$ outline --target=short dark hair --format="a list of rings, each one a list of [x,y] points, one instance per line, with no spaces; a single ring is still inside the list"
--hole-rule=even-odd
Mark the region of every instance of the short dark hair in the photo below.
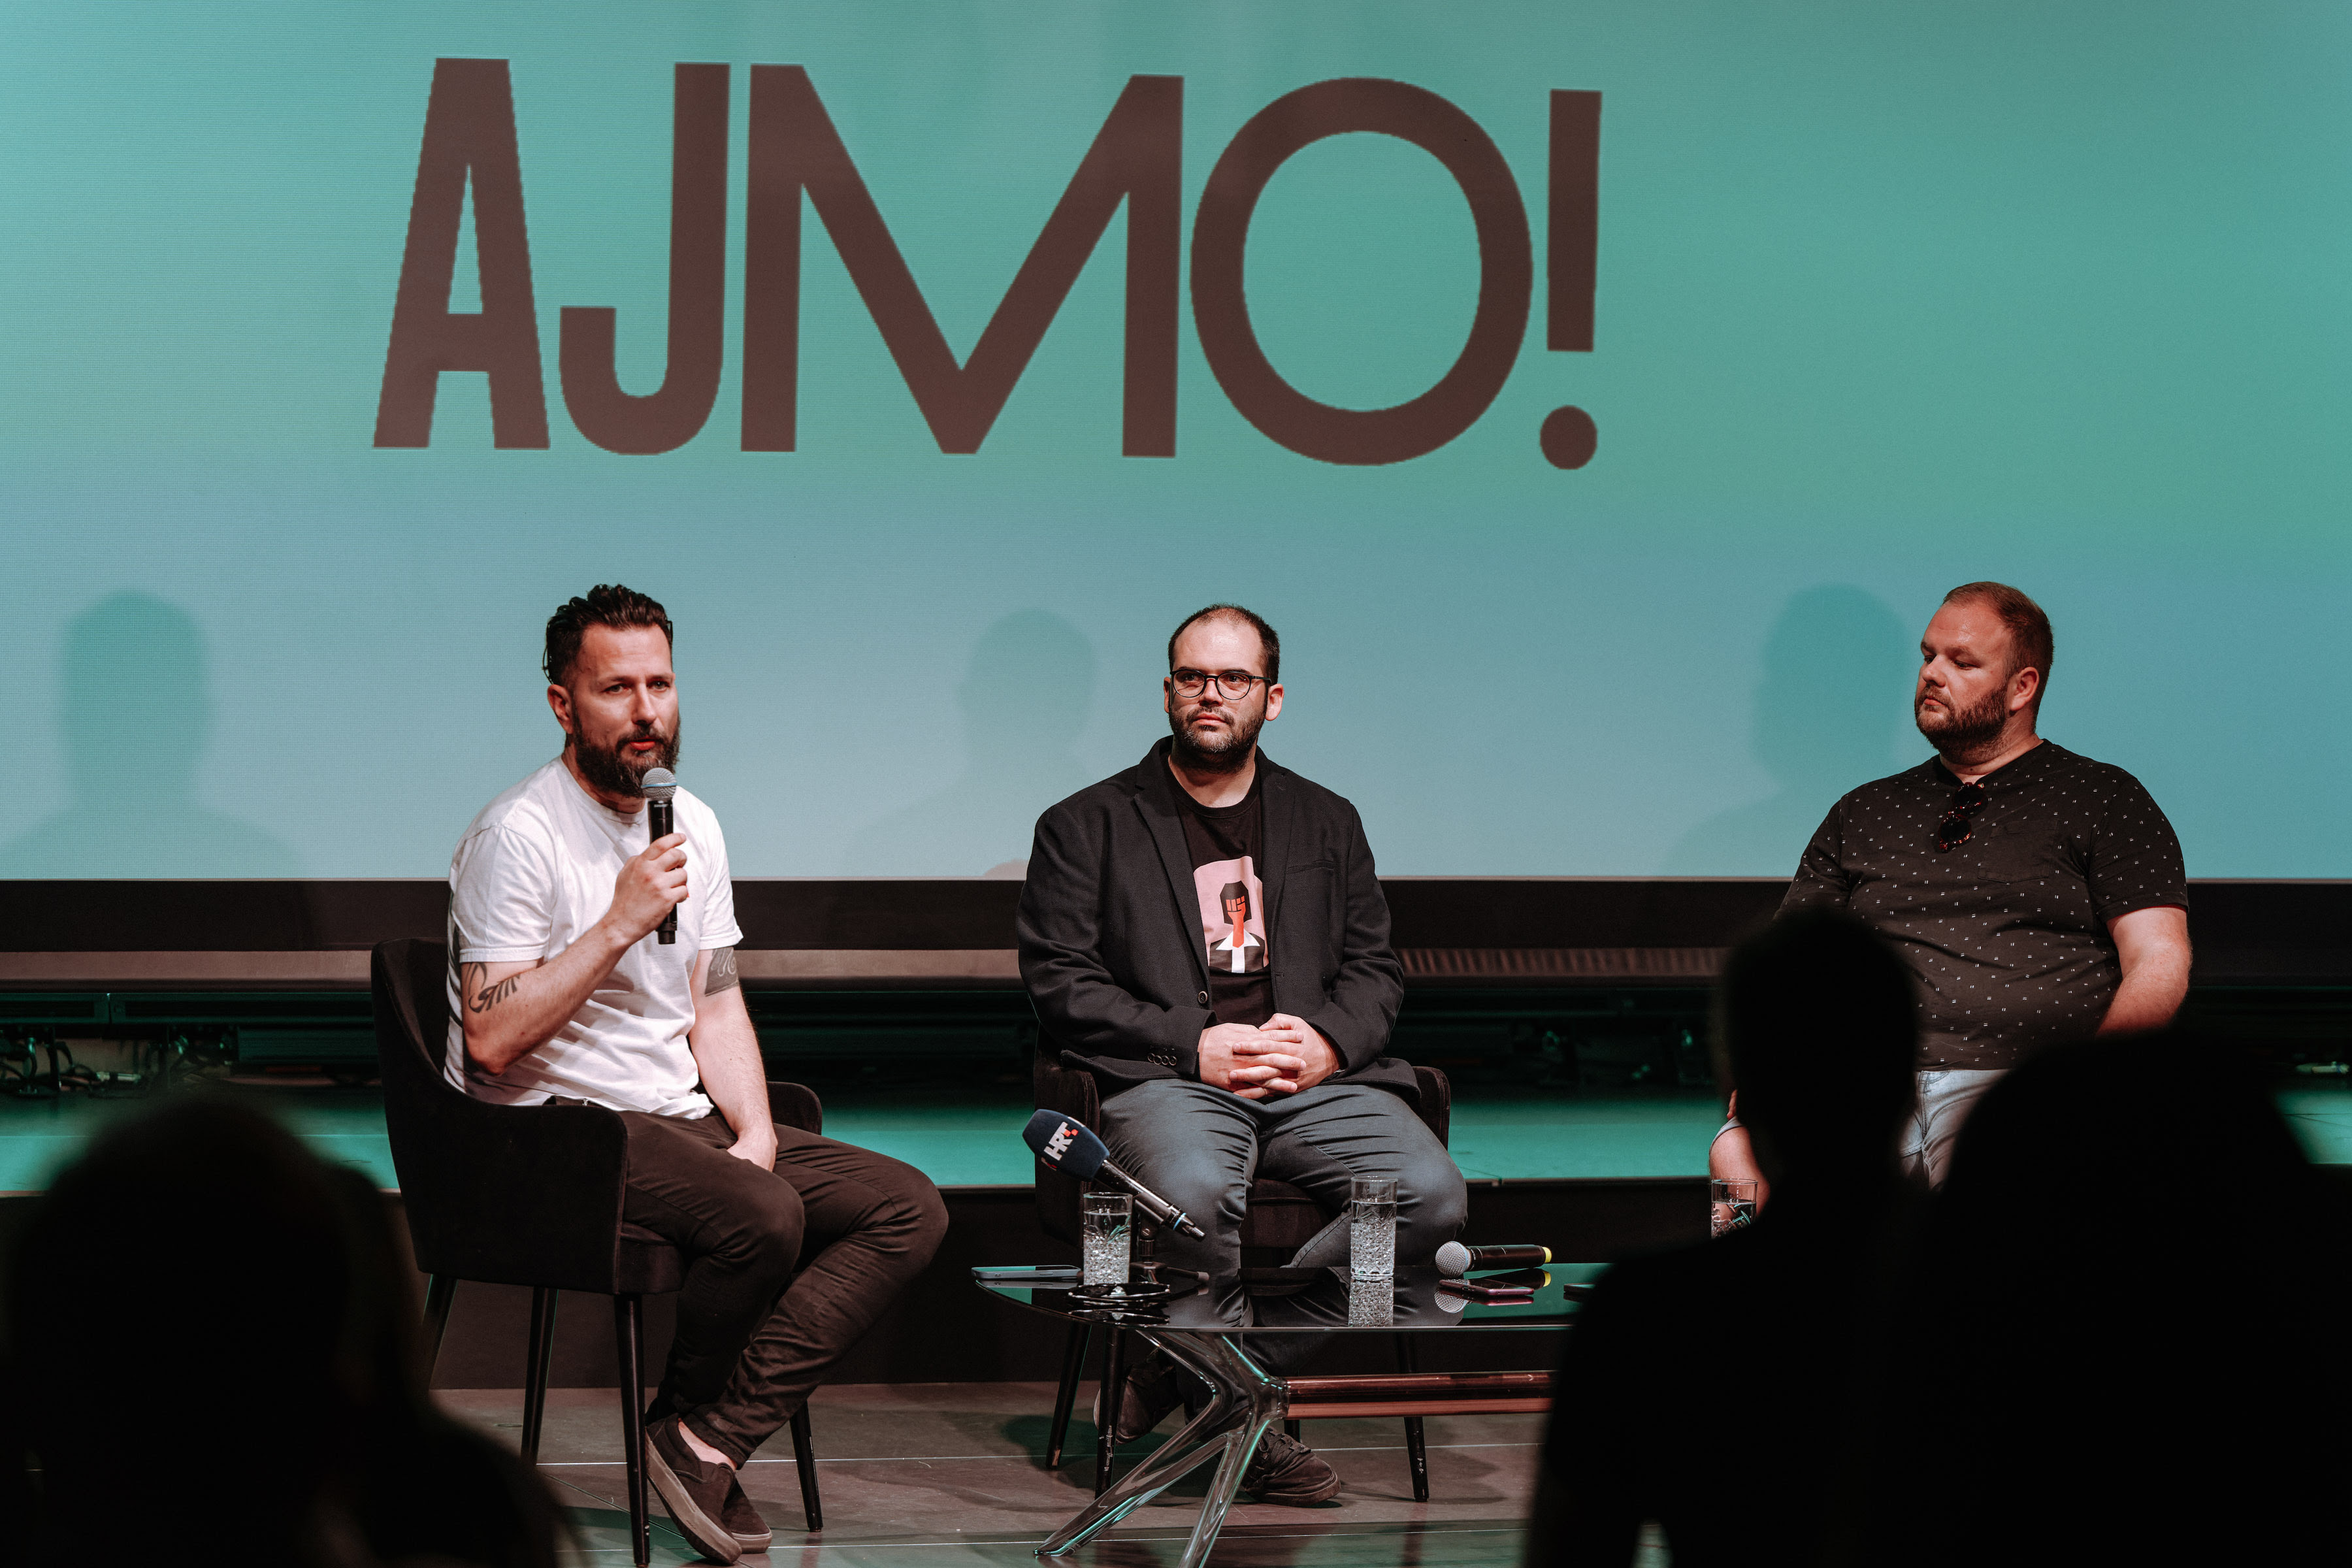
[[[2009,629],[2012,639],[2012,652],[2008,679],[2028,667],[2037,669],[2040,679],[2031,708],[2037,713],[2050,679],[2050,667],[2053,652],[2053,638],[2049,617],[2032,598],[2017,588],[1998,582],[1981,581],[1963,584],[1949,591],[1942,601],[1948,605],[1958,601],[1979,602],[1991,609]]]
[[[1213,616],[1225,616],[1240,620],[1255,630],[1261,641],[1265,668],[1261,672],[1269,685],[1279,682],[1280,637],[1263,617],[1244,606],[1228,603],[1216,603],[1204,607],[1187,616],[1169,637],[1167,659],[1171,669],[1174,668],[1176,643],[1184,632],[1196,623]]]
[[[662,605],[656,600],[619,584],[598,584],[583,595],[572,598],[551,616],[546,626],[542,668],[551,684],[565,685],[583,644],[586,629],[592,626],[658,627],[674,648],[674,628]]]

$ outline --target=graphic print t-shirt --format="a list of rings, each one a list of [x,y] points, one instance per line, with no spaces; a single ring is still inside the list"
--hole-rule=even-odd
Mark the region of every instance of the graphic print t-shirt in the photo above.
[[[1206,807],[1179,791],[1196,897],[1200,931],[1208,974],[1212,1016],[1221,1024],[1263,1025],[1273,1014],[1269,939],[1258,860],[1263,852],[1262,775],[1241,802],[1227,807]]]

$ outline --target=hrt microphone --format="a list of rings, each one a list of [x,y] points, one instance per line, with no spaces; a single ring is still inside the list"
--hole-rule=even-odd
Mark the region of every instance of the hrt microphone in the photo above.
[[[1111,1162],[1102,1139],[1078,1121],[1050,1110],[1036,1110],[1022,1134],[1039,1160],[1061,1173],[1083,1181],[1104,1176],[1129,1191],[1139,1205],[1162,1223],[1189,1237],[1204,1239],[1205,1234],[1187,1215]]]
[[[1551,1262],[1550,1248],[1534,1245],[1508,1245],[1471,1247],[1451,1240],[1437,1248],[1433,1260],[1442,1276],[1459,1277],[1473,1269],[1497,1269],[1528,1268]]]
[[[640,782],[647,803],[649,842],[674,832],[674,799],[677,786],[674,773],[658,767],[646,771]],[[673,905],[656,929],[657,944],[669,945],[676,943],[677,907]]]

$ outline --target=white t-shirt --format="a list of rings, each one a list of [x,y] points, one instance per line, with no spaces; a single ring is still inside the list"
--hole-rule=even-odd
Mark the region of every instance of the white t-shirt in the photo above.
[[[591,797],[558,757],[495,799],[471,824],[452,858],[448,990],[451,1013],[444,1070],[451,1082],[478,1099],[524,1106],[559,1095],[608,1107],[692,1118],[710,1111],[687,1038],[695,1016],[691,973],[702,951],[740,944],[724,839],[713,812],[681,787],[674,797],[675,826],[687,836],[688,897],[678,907],[676,942],[665,946],[650,932],[627,951],[554,1037],[493,1076],[469,1063],[464,1048],[458,965],[552,959],[583,935],[609,910],[618,873],[649,844],[646,810],[624,817]]]

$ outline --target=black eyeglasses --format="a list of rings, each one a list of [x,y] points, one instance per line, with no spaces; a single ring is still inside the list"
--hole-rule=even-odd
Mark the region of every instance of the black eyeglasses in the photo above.
[[[1197,699],[1203,695],[1213,679],[1223,697],[1230,700],[1238,700],[1247,696],[1253,685],[1267,679],[1240,670],[1224,670],[1213,674],[1188,668],[1181,668],[1171,671],[1169,679],[1175,695],[1189,700]]]
[[[1972,835],[1970,815],[1983,807],[1990,796],[1981,784],[1973,782],[1959,785],[1949,807],[1937,825],[1935,845],[1939,851],[1948,851],[1968,841]]]

